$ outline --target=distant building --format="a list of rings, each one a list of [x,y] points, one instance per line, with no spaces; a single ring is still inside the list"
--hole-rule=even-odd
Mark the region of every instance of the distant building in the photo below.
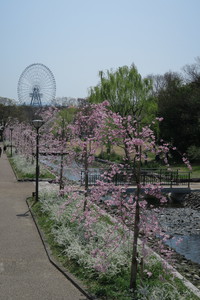
[[[52,100],[51,104],[55,106],[62,107],[66,107],[70,106],[71,108],[71,106],[76,107],[80,107],[84,106],[87,102],[88,101],[84,98],[80,98],[66,97],[58,97],[53,100]]]

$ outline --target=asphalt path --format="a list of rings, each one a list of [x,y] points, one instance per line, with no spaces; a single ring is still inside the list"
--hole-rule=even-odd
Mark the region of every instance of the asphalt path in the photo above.
[[[28,209],[25,199],[31,195],[34,190],[34,184],[30,182],[17,182],[6,155],[2,154],[0,158],[0,300],[51,300],[86,300],[86,297],[51,264],[48,259],[40,238],[33,220],[30,213],[26,213]]]

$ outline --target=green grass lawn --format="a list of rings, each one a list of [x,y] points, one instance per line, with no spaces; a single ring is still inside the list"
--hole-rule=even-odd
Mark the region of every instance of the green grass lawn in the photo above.
[[[191,178],[200,178],[200,164],[196,163],[192,163],[194,164],[191,164],[192,168],[192,171],[191,171],[184,165],[186,164],[172,164],[172,169],[176,169],[174,170],[178,169],[180,171],[184,172],[188,172],[190,171],[191,173]]]
[[[196,162],[191,164],[192,168],[192,171],[190,171],[184,163],[173,163],[173,161],[170,165],[171,168],[175,170],[178,170],[184,172],[191,172],[191,178],[200,178],[200,163]],[[111,160],[117,162],[117,163],[123,161],[122,157],[124,156],[124,152],[122,148],[115,146],[114,148],[113,146],[112,152],[110,156]],[[154,155],[150,153],[148,158],[148,162],[147,166],[143,165],[145,166],[143,167],[162,168],[166,166],[164,164],[160,164],[156,162],[155,161],[155,155]],[[109,157],[106,153],[104,148],[103,157],[104,155],[104,159],[109,159]],[[101,158],[100,149],[97,153],[97,156],[99,156],[99,154]]]

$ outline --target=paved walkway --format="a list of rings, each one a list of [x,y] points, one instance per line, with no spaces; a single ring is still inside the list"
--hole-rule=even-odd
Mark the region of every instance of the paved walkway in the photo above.
[[[25,201],[27,197],[31,195],[34,190],[34,183],[20,183],[16,181],[15,177],[5,154],[2,154],[0,160],[0,299],[7,300],[65,300],[86,300],[86,297],[67,280],[49,261],[47,257],[41,241],[34,223],[29,212],[26,216],[24,214],[28,209]]]

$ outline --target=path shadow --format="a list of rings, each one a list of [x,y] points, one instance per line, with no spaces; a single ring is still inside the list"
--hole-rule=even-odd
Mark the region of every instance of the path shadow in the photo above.
[[[30,216],[29,212],[31,212],[29,210],[24,213],[15,215],[18,217],[26,217]]]

